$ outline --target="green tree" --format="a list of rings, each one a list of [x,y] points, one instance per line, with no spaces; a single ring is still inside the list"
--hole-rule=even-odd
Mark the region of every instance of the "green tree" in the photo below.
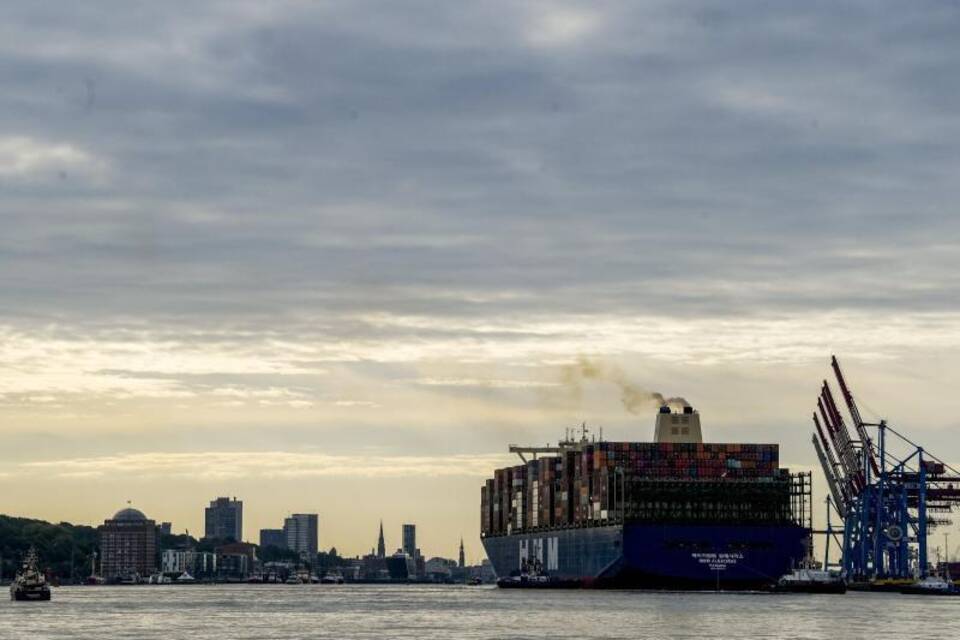
[[[98,534],[96,528],[63,522],[54,524],[38,520],[0,515],[0,572],[8,581],[18,568],[24,555],[31,546],[36,548],[42,568],[55,577],[65,581],[72,578],[78,581],[89,575],[92,555],[98,544]]]

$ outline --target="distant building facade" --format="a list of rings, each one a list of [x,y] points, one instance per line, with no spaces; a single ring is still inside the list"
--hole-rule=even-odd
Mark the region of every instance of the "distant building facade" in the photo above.
[[[385,559],[386,564],[390,579],[393,581],[407,581],[413,579],[417,576],[417,566],[415,561],[412,557],[399,549],[395,554]]]
[[[267,547],[276,547],[281,549],[285,549],[287,545],[286,538],[286,532],[282,529],[260,529],[259,543],[262,550]]]
[[[375,552],[361,558],[360,577],[369,581],[390,581],[390,575],[387,566],[386,558],[379,556]]]
[[[284,520],[284,533],[286,541],[286,548],[299,553],[301,557],[312,561],[316,558],[318,547],[318,514],[294,514]]]
[[[416,526],[413,524],[403,524],[402,529],[402,550],[411,558],[415,558],[417,555],[416,538]]]
[[[457,564],[455,560],[436,557],[425,561],[421,575],[435,582],[449,582],[452,580],[454,573],[457,569]]]
[[[383,524],[381,519],[380,525],[378,541],[377,548],[376,557],[381,558],[385,558],[386,554],[385,542],[383,528]]]
[[[180,574],[187,573],[195,578],[206,577],[213,577],[216,573],[216,554],[211,552],[203,552],[190,549],[185,550],[175,549],[168,549],[163,551],[161,558],[161,572],[168,574]]]
[[[227,497],[217,497],[205,510],[205,531],[204,538],[222,540],[231,539],[237,542],[242,542],[243,503],[235,498],[231,499]]]
[[[109,580],[137,575],[144,578],[154,573],[157,567],[158,529],[156,522],[149,519],[137,509],[126,508],[119,511],[98,528],[100,545],[101,573],[102,577]]]
[[[218,577],[230,579],[245,579],[255,570],[257,562],[256,548],[253,544],[238,542],[219,546],[215,549],[216,555],[216,569]]]
[[[161,535],[172,535],[172,523],[168,522],[161,522],[159,529]]]

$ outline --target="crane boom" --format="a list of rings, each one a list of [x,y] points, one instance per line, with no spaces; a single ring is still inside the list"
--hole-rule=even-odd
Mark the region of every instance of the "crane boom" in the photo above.
[[[823,470],[825,477],[836,507],[841,517],[845,517],[847,509],[846,502],[840,490],[838,482],[833,470],[830,466],[821,444],[816,435],[814,435],[812,441]]]
[[[848,483],[842,475],[842,469],[835,456],[833,449],[826,437],[816,413],[814,412],[812,416],[816,430],[816,434],[819,438],[824,455],[833,473],[834,482],[836,483],[840,493],[840,499],[834,496],[835,503],[839,506],[846,506],[850,504],[850,496]]]
[[[828,383],[824,379],[822,390],[823,403],[841,442],[841,454],[845,461],[846,465],[857,491],[861,490],[866,484],[863,472],[858,461],[853,440],[841,415],[838,410],[831,390]]]
[[[880,469],[869,438],[866,428],[854,399],[846,383],[842,373],[836,356],[832,356],[831,365],[835,374],[840,390],[863,446],[864,454],[868,460],[875,476],[880,474]]]
[[[823,394],[817,401],[817,406],[825,425],[841,468],[843,472],[843,480],[849,496],[853,497],[859,492],[860,486],[857,481],[857,466],[852,456],[852,452],[848,442],[836,425],[826,405]]]

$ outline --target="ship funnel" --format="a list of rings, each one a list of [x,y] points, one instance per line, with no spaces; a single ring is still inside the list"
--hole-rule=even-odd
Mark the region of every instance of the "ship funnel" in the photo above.
[[[658,442],[679,443],[703,443],[699,413],[689,406],[683,408],[682,412],[673,412],[666,406],[662,406],[656,416],[654,441]]]

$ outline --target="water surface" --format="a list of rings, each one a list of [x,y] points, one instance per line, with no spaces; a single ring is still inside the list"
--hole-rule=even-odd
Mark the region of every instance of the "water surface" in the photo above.
[[[216,639],[411,638],[476,639],[499,638],[707,639],[726,638],[741,640],[759,638],[840,640],[866,638],[948,638],[960,636],[960,598],[946,598],[855,593],[839,596],[638,592],[632,591],[525,591],[459,586],[284,585],[197,585],[193,586],[63,587],[54,590],[51,603],[20,603],[0,600],[0,639],[176,639],[209,640]]]

